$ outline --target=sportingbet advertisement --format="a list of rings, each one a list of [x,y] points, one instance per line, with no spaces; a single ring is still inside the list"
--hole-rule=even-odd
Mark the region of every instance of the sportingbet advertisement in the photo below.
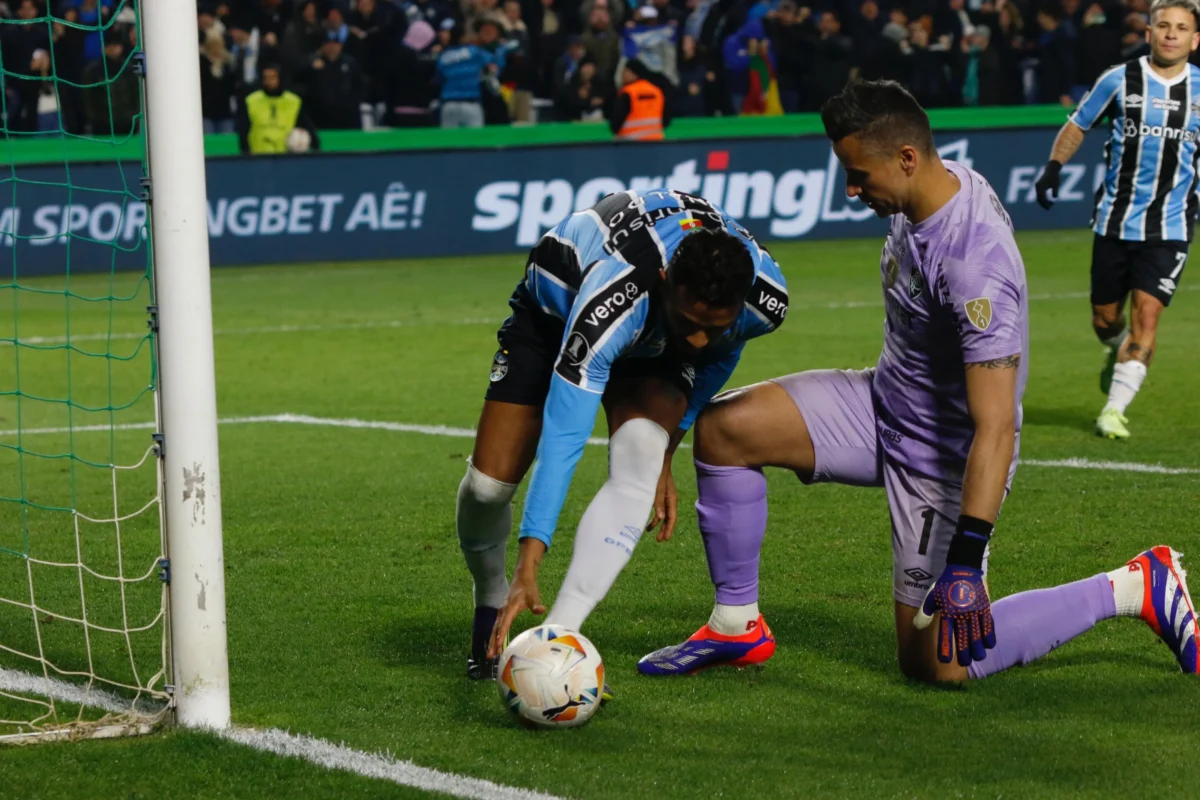
[[[523,252],[567,214],[591,206],[607,193],[661,186],[699,194],[723,207],[763,240],[881,236],[887,228],[868,208],[845,197],[844,177],[826,139],[813,137],[625,144],[552,146],[493,150],[220,158],[208,161],[207,203],[212,263],[217,266],[505,253]],[[26,275],[145,267],[146,205],[137,165],[74,164],[68,189],[63,167],[18,167],[15,202],[0,211],[0,256]],[[1063,172],[1059,203],[1048,213],[1036,204],[1034,184],[1056,133],[1051,128],[937,134],[938,151],[981,172],[991,183],[1019,229],[1086,228],[1095,191],[1102,179],[1103,133],[1095,132]]]

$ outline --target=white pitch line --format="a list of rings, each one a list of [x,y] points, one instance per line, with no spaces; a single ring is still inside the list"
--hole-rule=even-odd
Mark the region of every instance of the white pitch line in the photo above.
[[[287,324],[270,326],[217,329],[213,332],[215,336],[248,336],[290,333],[310,333],[437,326],[451,327],[502,324],[503,318],[464,318],[441,321],[401,320],[374,320],[346,323],[312,324]],[[52,345],[82,342],[118,340],[139,340],[148,335],[146,331],[109,332],[72,334],[69,338],[64,336],[31,336],[18,338],[21,343],[31,345]],[[795,303],[789,308],[800,311],[845,310],[883,307],[882,300],[872,299],[818,303]],[[1047,301],[1089,298],[1088,292],[1033,294],[1028,298],[1032,301]],[[1178,288],[1177,292],[1200,291],[1200,285],[1186,285]],[[11,346],[11,342],[0,342],[0,346]]]
[[[419,766],[410,761],[397,760],[388,754],[374,754],[308,736],[298,735],[277,729],[261,730],[243,728],[211,732],[223,738],[254,749],[286,757],[299,758],[319,766],[428,791],[477,800],[562,800],[555,796],[535,791],[501,785],[489,781]],[[25,695],[34,695],[86,706],[117,714],[126,714],[135,709],[130,702],[106,691],[60,680],[0,667],[0,691]],[[151,711],[155,713],[162,710],[160,706]]]
[[[457,438],[475,438],[476,430],[470,428],[347,418],[328,418],[288,413],[283,414],[221,418],[218,423],[224,425],[253,424],[294,424],[325,427],[378,430]],[[1018,462],[1021,466],[1130,472],[1169,475],[1187,475],[1200,474],[1200,468],[1174,467],[1158,464],[1101,460],[1094,461],[1086,458],[1069,458],[1056,460],[1022,459]],[[34,435],[109,431],[111,426],[101,425],[89,426],[0,430],[0,437],[10,437],[18,435]],[[153,422],[122,424],[114,427],[118,430],[154,429]],[[586,444],[603,446],[608,444],[608,438],[590,437]]]
[[[1085,458],[1071,458],[1067,459],[1048,460],[1024,459],[1019,461],[1020,465],[1041,467],[1083,469],[1148,473],[1172,475],[1200,474],[1200,469],[1180,467],[1169,467],[1157,464],[1146,464],[1134,462],[1120,462],[1103,460],[1095,461]]]
[[[298,758],[329,769],[335,769],[428,791],[477,800],[561,800],[554,795],[497,784],[489,781],[423,767],[385,755],[374,754],[356,750],[327,741],[274,729],[262,731],[251,729],[235,729],[218,734],[224,738],[263,751],[286,757]]]

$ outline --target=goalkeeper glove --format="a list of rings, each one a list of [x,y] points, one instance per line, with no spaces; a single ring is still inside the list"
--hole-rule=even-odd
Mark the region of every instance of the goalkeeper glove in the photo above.
[[[927,593],[914,621],[919,631],[927,628],[936,612],[941,612],[938,642],[938,659],[944,664],[952,661],[952,641],[959,665],[967,666],[972,662],[986,659],[986,650],[996,647],[996,638],[990,603],[983,578],[982,563],[993,525],[983,520],[963,515],[959,519],[956,533],[950,543],[945,570]]]

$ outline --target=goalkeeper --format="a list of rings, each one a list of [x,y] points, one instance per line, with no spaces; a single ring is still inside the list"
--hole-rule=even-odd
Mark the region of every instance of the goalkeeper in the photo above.
[[[502,325],[473,453],[457,496],[456,522],[461,548],[474,581],[474,614],[468,677],[488,679],[515,617],[524,610],[545,614],[537,582],[538,568],[551,542],[573,473],[603,404],[610,434],[608,479],[586,510],[576,533],[573,559],[547,621],[577,630],[612,585],[644,532],[660,527],[658,540],[669,539],[676,520],[676,496],[670,468],[672,454],[699,411],[731,376],[746,340],[777,329],[786,314],[787,293],[778,264],[723,211],[695,196],[661,189],[610,194],[593,207],[567,217],[531,250],[524,277],[509,300],[513,315]],[[511,586],[506,572],[506,550],[512,524],[511,498],[537,455],[520,526],[519,552]]]

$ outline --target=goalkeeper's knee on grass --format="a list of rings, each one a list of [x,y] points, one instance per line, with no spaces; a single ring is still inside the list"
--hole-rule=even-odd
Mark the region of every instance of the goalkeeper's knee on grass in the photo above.
[[[581,521],[576,535],[572,560],[560,591],[547,619],[551,623],[578,630],[592,610],[607,593],[630,557],[643,532],[652,509],[669,439],[667,432],[652,420],[637,418],[624,423],[612,436],[609,445],[609,477],[590,504]]]
[[[469,461],[467,472],[458,489],[456,512],[457,530],[461,549],[474,581],[474,599],[476,607],[500,608],[504,605],[508,592],[506,568],[506,547],[512,525],[512,509],[511,500],[518,486],[493,479],[478,470]]]

